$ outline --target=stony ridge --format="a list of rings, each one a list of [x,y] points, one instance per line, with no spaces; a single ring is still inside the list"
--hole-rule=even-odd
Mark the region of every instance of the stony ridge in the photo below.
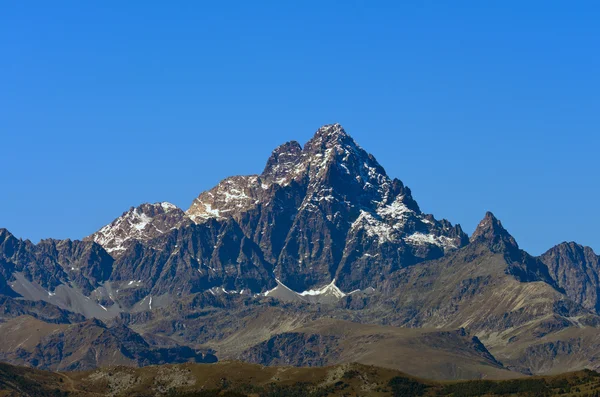
[[[598,338],[598,258],[591,249],[563,242],[538,258],[527,254],[491,212],[487,213],[469,240],[459,226],[423,213],[402,181],[390,178],[374,157],[359,146],[337,123],[320,128],[304,146],[292,141],[275,148],[261,175],[229,177],[199,196],[186,212],[168,203],[143,204],[130,210],[83,241],[45,239],[37,244],[15,238],[6,229],[0,229],[0,315],[5,323],[31,315],[45,324],[82,323],[83,318],[101,318],[106,324],[118,321],[117,334],[99,324],[87,325],[108,338],[112,349],[122,351],[118,335],[136,337],[129,330],[140,331],[152,344],[150,362],[143,357],[122,359],[140,365],[162,359],[174,361],[193,357],[188,349],[167,350],[173,346],[210,347],[229,358],[251,350],[270,362],[270,339],[284,362],[304,363],[296,350],[308,345],[318,349],[339,340],[337,333],[323,339],[321,330],[296,337],[304,322],[326,317],[358,323],[399,326],[407,328],[466,329],[470,334],[494,355],[513,370],[525,374],[596,367],[600,352]],[[38,348],[49,364],[61,362],[55,355],[71,352],[62,348],[61,338],[49,337]],[[81,351],[96,352],[96,340],[85,340]],[[25,354],[15,350],[6,357],[14,361]],[[286,345],[284,335],[292,336],[295,348]],[[81,357],[92,366],[105,361]],[[321,362],[317,354],[306,362]],[[110,357],[110,349],[101,352],[102,357]],[[42,363],[35,353],[30,360]]]
[[[374,157],[359,146],[338,123],[321,127],[303,148],[295,141],[285,143],[273,151],[262,174],[227,178],[212,189],[200,195],[185,213],[198,224],[210,219],[222,220],[230,217],[239,224],[245,235],[251,238],[263,251],[265,259],[274,267],[276,277],[296,291],[301,291],[324,286],[336,278],[344,289],[364,288],[378,281],[350,274],[356,260],[364,262],[364,267],[377,267],[375,259],[378,249],[401,252],[387,271],[443,255],[447,251],[464,246],[468,240],[461,228],[443,220],[438,222],[433,216],[422,214],[409,189],[396,179],[390,179]],[[363,257],[356,257],[359,250]]]
[[[549,250],[540,256],[541,261],[547,265],[551,276],[560,288],[563,288],[568,296],[585,307],[598,312],[600,309],[600,283],[599,279],[600,269],[600,257],[589,247],[585,247],[573,242],[563,242]]]
[[[98,231],[83,239],[86,241],[93,241],[101,245],[114,257],[120,256],[127,247],[135,241],[147,241],[163,234],[170,230],[178,228],[184,225],[187,219],[183,211],[172,204],[167,202],[151,204],[146,203],[136,207],[132,207],[111,223],[103,227]]]

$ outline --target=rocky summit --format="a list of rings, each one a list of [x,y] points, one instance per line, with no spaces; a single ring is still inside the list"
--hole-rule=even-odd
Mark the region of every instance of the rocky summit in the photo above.
[[[441,379],[506,378],[600,368],[600,260],[591,248],[564,242],[537,258],[525,252],[498,219],[489,211],[470,237],[457,225],[422,212],[407,185],[388,175],[373,155],[365,151],[338,123],[322,126],[304,146],[293,140],[274,149],[261,174],[229,177],[196,197],[186,211],[166,202],[134,206],[96,232],[79,241],[47,239],[36,244],[15,238],[8,230],[0,229],[0,330],[5,338],[0,347],[0,360],[51,370],[89,369],[110,365],[144,366],[152,364],[238,360],[265,365],[323,366],[354,362],[391,368],[421,377]]]

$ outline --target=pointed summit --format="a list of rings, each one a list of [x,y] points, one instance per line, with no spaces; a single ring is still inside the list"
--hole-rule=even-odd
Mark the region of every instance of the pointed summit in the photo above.
[[[0,228],[0,242],[1,242],[13,236],[6,228]]]
[[[224,221],[230,218],[235,221],[249,238],[262,249],[277,278],[292,290],[299,291],[311,290],[329,283],[335,278],[343,290],[361,289],[370,286],[387,272],[422,260],[435,258],[466,245],[468,238],[459,227],[421,212],[409,189],[399,179],[391,179],[375,157],[359,146],[340,124],[330,124],[318,128],[314,135],[303,147],[295,141],[286,142],[273,151],[262,174],[226,178],[213,188],[200,194],[186,213],[194,223],[201,224],[211,220]],[[377,257],[380,246],[398,254],[383,270]]]
[[[483,243],[489,246],[494,251],[501,251],[507,248],[519,249],[516,241],[504,227],[500,221],[495,217],[493,213],[488,211],[482,221],[478,225],[470,240],[471,243]]]
[[[346,132],[342,126],[338,123],[334,123],[332,124],[328,124],[324,125],[317,130],[313,138],[314,139],[333,140],[345,138],[351,138]]]
[[[281,145],[274,150],[268,160],[261,177],[274,181],[280,180],[286,177],[298,163],[302,152],[302,146],[296,141],[290,141]]]
[[[521,282],[543,281],[558,290],[561,289],[552,278],[549,273],[548,268],[540,259],[533,257],[526,252],[520,249],[516,241],[502,225],[502,224],[489,210],[482,221],[481,221],[470,239],[470,244],[481,244],[488,247],[491,252],[503,255],[507,263],[506,273],[512,275]]]
[[[305,144],[304,151],[307,153],[318,153],[338,145],[362,151],[362,149],[356,143],[352,137],[346,133],[343,127],[340,124],[336,123],[322,126],[318,129],[313,137]]]
[[[0,228],[0,257],[3,256],[9,257],[13,255],[16,251],[19,240],[6,229],[4,228]]]
[[[550,249],[539,257],[542,262],[547,265],[551,276],[572,300],[591,310],[600,311],[600,256],[596,255],[592,248],[578,244],[574,242],[563,242]]]
[[[166,202],[153,203],[155,204],[145,203],[137,207],[132,207],[118,218],[95,233],[85,238],[84,240],[90,240],[99,244],[114,257],[118,257],[127,247],[132,242],[138,240],[148,240],[169,231],[174,227],[180,227],[185,221],[186,217],[184,212],[173,204]]]

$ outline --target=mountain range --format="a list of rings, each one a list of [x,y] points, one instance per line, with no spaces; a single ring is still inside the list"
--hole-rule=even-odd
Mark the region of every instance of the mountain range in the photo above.
[[[600,368],[600,259],[591,248],[567,241],[536,257],[526,253],[492,213],[488,211],[470,237],[459,226],[422,212],[410,189],[399,180],[388,176],[382,166],[337,124],[321,126],[305,145],[292,140],[274,149],[261,174],[229,177],[199,195],[185,211],[167,202],[134,206],[110,223],[79,241],[46,239],[37,244],[14,237],[7,229],[0,229],[0,332],[6,337],[0,348],[0,360],[50,370],[80,370],[112,365],[142,366],[152,364],[238,360],[265,365],[322,366],[355,362],[386,367],[423,377],[441,379],[506,378]]]

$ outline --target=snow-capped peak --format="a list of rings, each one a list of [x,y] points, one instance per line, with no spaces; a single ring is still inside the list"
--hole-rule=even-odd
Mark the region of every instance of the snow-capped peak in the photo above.
[[[159,202],[161,203],[156,203],[158,204],[166,211],[170,211],[178,208],[174,204],[167,202]]]
[[[132,207],[112,222],[86,238],[86,240],[92,240],[104,247],[107,252],[114,256],[118,256],[121,252],[126,250],[128,243],[133,240],[146,240],[153,238],[170,230],[174,227],[178,227],[182,224],[186,217],[182,210],[168,202],[159,202],[154,204],[146,203],[136,207]]]
[[[261,175],[228,177],[212,189],[201,194],[195,199],[187,213],[194,222],[199,223],[211,219],[221,219],[232,217],[239,220],[249,211],[260,206],[266,208],[276,203],[281,203],[282,196],[275,196],[281,187],[290,189],[287,194],[288,199],[294,201],[293,207],[298,208],[298,212],[322,212],[330,222],[336,213],[348,215],[347,224],[351,231],[365,230],[368,237],[376,237],[379,243],[405,243],[422,251],[421,247],[428,244],[441,247],[444,251],[460,246],[462,239],[432,217],[422,214],[409,189],[396,179],[392,180],[374,157],[359,146],[339,123],[321,126],[304,146],[294,141],[287,142],[273,151]],[[293,181],[297,187],[290,188]]]

